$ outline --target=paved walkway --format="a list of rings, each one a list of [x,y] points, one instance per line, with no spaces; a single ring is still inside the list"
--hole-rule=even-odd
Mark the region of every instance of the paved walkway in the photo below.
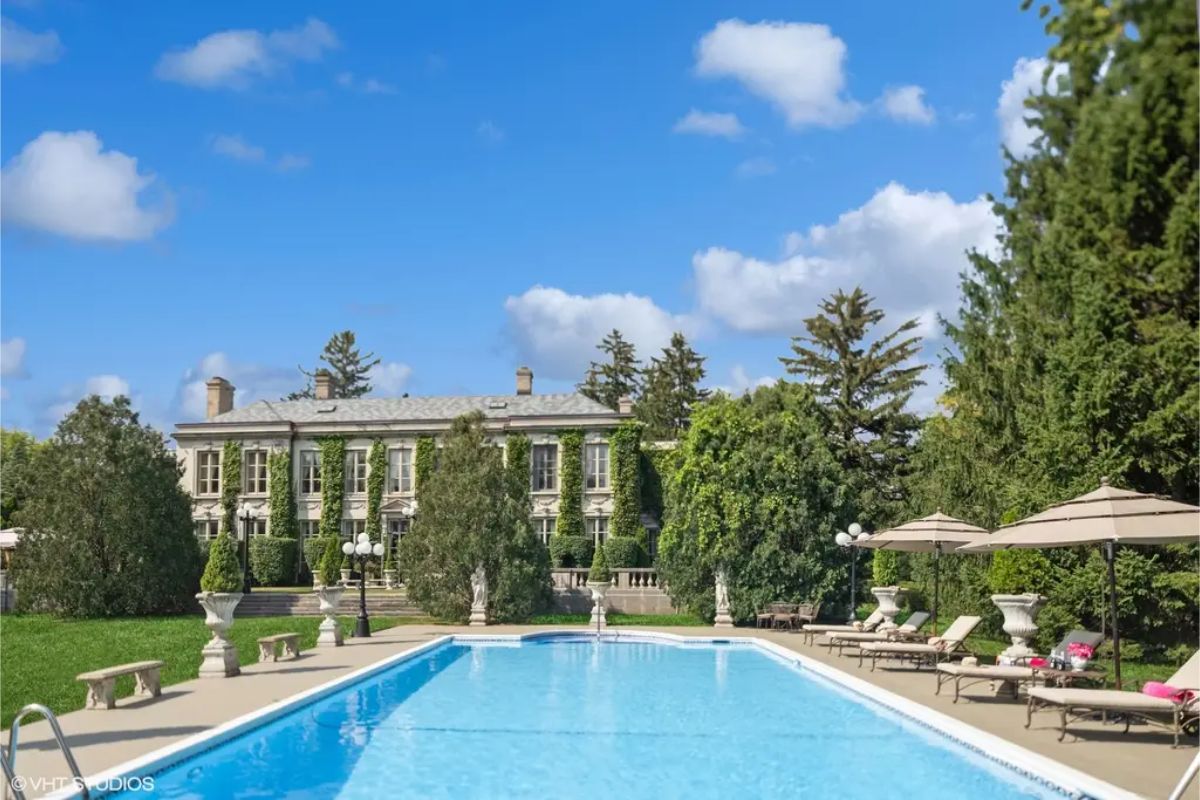
[[[346,647],[306,650],[299,660],[251,664],[239,678],[196,680],[165,687],[159,700],[122,699],[115,710],[73,712],[59,719],[84,774],[91,775],[289,696],[447,633],[481,631],[447,626],[405,625],[378,632],[370,640],[347,639]],[[986,684],[967,691],[965,699],[953,705],[950,694],[934,695],[935,679],[928,670],[916,673],[910,668],[857,670],[857,658],[830,656],[824,648],[804,647],[799,635],[739,629],[721,635],[759,635],[865,679],[894,692],[1053,759],[1150,798],[1165,798],[1197,752],[1194,745],[1172,750],[1169,737],[1165,732],[1137,728],[1122,736],[1120,727],[1087,722],[1077,727],[1086,736],[1056,742],[1055,713],[1036,715],[1032,730],[1024,729],[1025,705],[986,697]],[[67,773],[45,722],[23,727],[16,771],[30,780],[28,796],[37,796],[37,781]],[[486,629],[490,633],[526,632],[540,629],[530,626],[497,626]],[[701,628],[654,628],[683,635],[705,635],[713,631]]]

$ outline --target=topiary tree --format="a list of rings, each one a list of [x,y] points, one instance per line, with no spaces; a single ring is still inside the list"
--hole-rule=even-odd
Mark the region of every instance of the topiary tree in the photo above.
[[[241,485],[241,446],[239,442],[230,440],[224,443],[222,451],[220,489],[221,518],[219,531],[235,537],[237,530],[237,508]]]
[[[874,549],[872,563],[872,573],[874,585],[880,587],[890,587],[899,585],[900,573],[899,554],[895,551],[884,549]]]
[[[176,452],[167,449],[162,433],[142,424],[125,396],[107,402],[94,395],[83,399],[58,425],[53,435],[37,447],[29,468],[25,505],[18,515],[25,530],[12,569],[19,607],[75,617],[164,614],[191,611],[202,566],[191,519],[191,498],[180,486],[182,471]]]
[[[611,573],[608,567],[605,552],[605,548],[601,547],[596,550],[588,575],[589,582],[604,583],[611,582]]]
[[[232,593],[241,592],[243,587],[242,571],[234,542],[229,533],[221,532],[210,546],[208,561],[200,581],[201,591],[220,593]]]
[[[382,440],[376,439],[372,444],[368,457],[368,476],[367,517],[365,525],[365,530],[373,543],[382,540],[382,527],[381,506],[387,474],[387,450]]]
[[[341,437],[324,437],[319,440],[321,463],[321,479],[322,501],[320,524],[320,534],[324,537],[340,538],[344,498],[344,478],[345,440]]]
[[[343,556],[340,539],[335,536],[324,537],[324,550],[320,564],[320,578],[322,585],[329,587],[337,586],[340,579],[340,572]]]
[[[312,575],[319,580],[321,565],[327,543],[326,538],[318,535],[306,538],[303,542],[303,555],[305,564]]]

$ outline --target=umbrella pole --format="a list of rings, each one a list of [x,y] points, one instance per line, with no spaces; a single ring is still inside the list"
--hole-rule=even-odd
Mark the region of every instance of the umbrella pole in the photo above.
[[[935,543],[934,548],[934,592],[932,612],[933,631],[935,636],[939,635],[938,626],[939,592],[940,586],[940,577],[939,566],[941,547],[940,543]]]
[[[1107,565],[1108,584],[1109,594],[1109,610],[1111,623],[1113,647],[1114,677],[1115,686],[1118,690],[1122,689],[1119,628],[1117,617],[1117,606],[1115,565],[1116,543],[1112,541],[1103,542],[1104,555]]]

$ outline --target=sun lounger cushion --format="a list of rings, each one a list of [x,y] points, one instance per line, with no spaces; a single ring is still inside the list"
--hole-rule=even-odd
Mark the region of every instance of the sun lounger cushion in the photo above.
[[[1029,695],[1047,703],[1087,708],[1107,709],[1148,713],[1159,712],[1172,713],[1178,705],[1169,699],[1151,697],[1137,692],[1114,690],[1036,687],[1029,690]]]
[[[887,652],[935,655],[943,651],[939,647],[929,644],[893,642],[865,642],[860,645],[860,649],[870,652]]]
[[[993,678],[997,680],[1031,680],[1034,676],[1034,670],[1026,667],[990,665],[968,665],[949,663],[942,663],[937,665],[937,670],[947,674],[964,677]]]

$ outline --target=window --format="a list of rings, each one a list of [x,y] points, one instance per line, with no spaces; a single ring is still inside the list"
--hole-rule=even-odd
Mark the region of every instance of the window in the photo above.
[[[388,471],[388,492],[393,494],[400,493],[411,493],[413,488],[412,461],[413,451],[407,448],[389,450],[388,456],[389,460]]]
[[[264,494],[268,493],[267,450],[246,450],[243,455],[244,473],[244,491],[249,494]]]
[[[594,517],[586,519],[586,524],[587,534],[593,538],[593,542],[596,547],[603,545],[607,538],[609,530],[609,519],[606,517]]]
[[[361,494],[367,491],[367,454],[365,450],[352,450],[345,453],[345,493],[350,494]]]
[[[607,489],[609,485],[609,446],[603,443],[587,445],[585,449],[586,479],[586,489],[591,490],[600,490]]]
[[[390,517],[387,522],[388,541],[387,545],[390,552],[394,553],[404,535],[411,531],[412,517]]]
[[[343,520],[341,528],[343,537],[355,540],[359,534],[365,532],[365,520]]]
[[[540,518],[534,520],[534,529],[535,533],[543,545],[549,546],[550,538],[556,531],[556,518],[551,517],[549,518]]]
[[[315,538],[319,536],[320,532],[320,520],[300,520],[298,523],[300,534],[302,539]]]
[[[533,483],[533,491],[557,491],[557,445],[550,444],[548,445],[534,445],[532,451],[533,467],[532,471]]]
[[[202,451],[197,453],[197,495],[215,495],[220,493],[220,453],[216,451]]]
[[[265,536],[267,532],[267,517],[255,517],[250,524],[250,535],[255,536]]]
[[[219,532],[219,521],[215,519],[195,520],[195,533],[198,539],[205,540],[211,540],[216,538]]]
[[[300,452],[300,494],[319,494],[321,490],[321,476],[320,453],[315,450],[306,450]]]

